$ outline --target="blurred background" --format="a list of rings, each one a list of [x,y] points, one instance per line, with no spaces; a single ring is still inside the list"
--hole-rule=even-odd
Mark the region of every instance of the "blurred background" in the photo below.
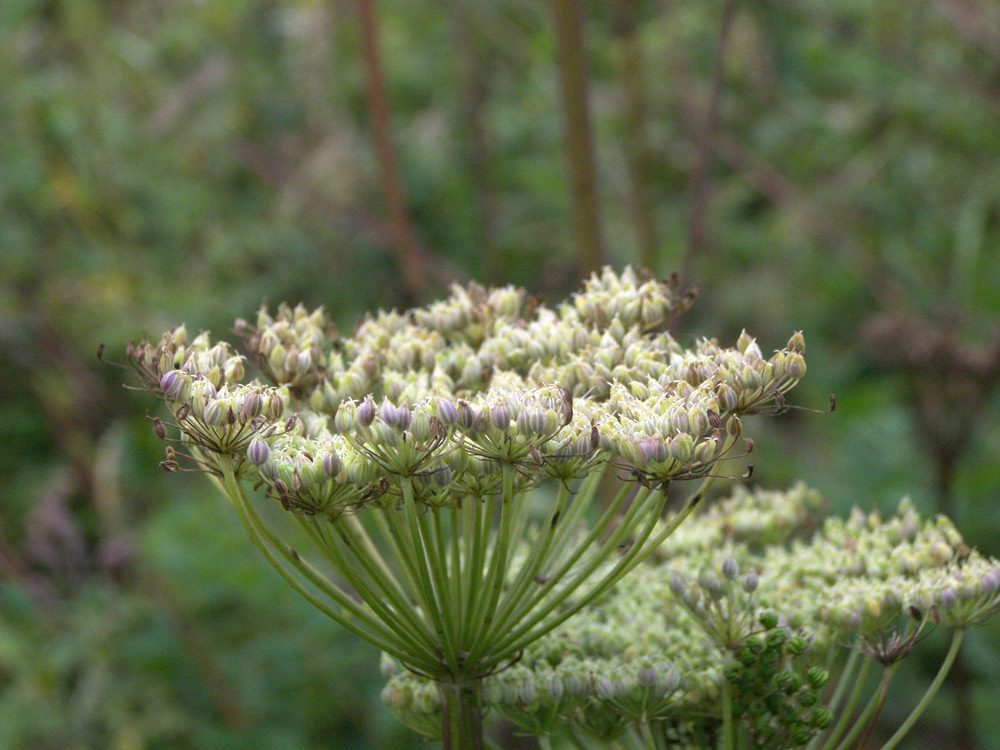
[[[674,329],[681,341],[708,334],[731,344],[745,326],[767,352],[804,330],[810,372],[794,394],[795,403],[823,410],[834,392],[840,407],[828,416],[797,411],[756,425],[755,482],[780,487],[800,478],[824,491],[834,514],[856,506],[889,510],[906,494],[926,513],[947,512],[975,547],[1000,556],[1000,5],[990,0],[590,0],[245,0],[4,0],[0,5],[0,748],[402,748],[423,746],[379,704],[378,655],[309,608],[273,574],[203,477],[160,473],[161,448],[144,415],[154,402],[122,388],[123,374],[94,357],[99,342],[120,362],[126,343],[180,324],[226,337],[235,317],[251,317],[262,301],[323,305],[344,331],[366,310],[430,302],[454,280],[518,284],[554,304],[600,264],[640,264],[662,277],[675,270],[700,289],[699,301]],[[971,632],[956,671],[907,747],[1000,748],[1000,626]],[[897,724],[919,697],[942,654],[934,638],[898,682],[886,719]]]

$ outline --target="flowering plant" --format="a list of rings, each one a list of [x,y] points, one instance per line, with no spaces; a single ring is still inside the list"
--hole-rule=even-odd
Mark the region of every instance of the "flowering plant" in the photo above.
[[[246,379],[246,359],[226,343],[174,328],[158,342],[129,345],[128,357],[147,389],[165,401],[170,420],[152,419],[155,434],[169,441],[163,468],[204,471],[231,502],[255,545],[291,586],[327,616],[383,651],[393,677],[385,696],[405,721],[449,748],[482,748],[484,714],[493,709],[547,740],[555,726],[578,725],[595,737],[610,738],[633,727],[647,747],[658,747],[657,732],[696,739],[719,735],[730,748],[743,716],[756,743],[776,729],[788,747],[809,739],[832,720],[828,709],[815,708],[826,672],[799,670],[843,631],[796,633],[813,619],[768,604],[784,584],[802,579],[795,549],[781,566],[734,547],[719,563],[727,538],[695,555],[693,541],[720,530],[708,514],[678,542],[670,535],[695,511],[724,459],[751,451],[740,417],[785,411],[785,395],[805,373],[803,336],[797,333],[768,359],[745,331],[732,349],[707,338],[683,348],[665,328],[694,298],[675,284],[605,269],[568,302],[551,310],[514,288],[454,287],[449,299],[403,313],[379,311],[341,338],[320,310],[262,308],[254,325],[238,320],[234,329],[264,379]],[[680,654],[654,638],[630,657],[581,650],[574,661],[555,656],[565,638],[602,613],[639,605],[614,586],[625,577],[655,589],[656,564],[637,569],[650,556],[672,560],[670,583],[653,601],[677,601],[666,631],[691,641],[690,653]],[[795,682],[794,724],[781,723],[784,708],[753,689],[777,680]],[[669,513],[667,490],[673,481],[695,479],[701,485]],[[921,623],[944,601],[930,582]],[[725,508],[753,507],[750,496],[737,495]],[[702,660],[710,641],[719,649],[715,662]],[[609,499],[600,496],[606,477],[617,484]],[[613,659],[604,669],[586,666],[597,657]],[[910,633],[894,649],[908,649],[916,636]],[[704,712],[721,695],[721,714]],[[892,607],[878,599],[877,621]],[[684,630],[698,625],[706,643]],[[873,596],[871,587],[844,596]],[[627,633],[627,621],[608,626]],[[984,613],[995,605],[976,600]]]

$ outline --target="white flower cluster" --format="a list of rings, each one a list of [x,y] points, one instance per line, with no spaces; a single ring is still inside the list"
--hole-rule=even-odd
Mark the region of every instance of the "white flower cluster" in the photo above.
[[[280,306],[275,315],[262,308],[254,325],[238,320],[235,328],[263,373],[275,385],[244,384],[244,359],[203,333],[189,342],[183,327],[167,333],[157,346],[144,343],[130,350],[130,359],[148,384],[167,401],[183,434],[205,453],[247,453],[241,473],[258,466],[262,482],[288,509],[334,516],[393,489],[397,477],[411,477],[422,502],[439,505],[498,490],[501,465],[517,465],[521,483],[548,475],[570,480],[609,460],[654,483],[704,476],[732,449],[741,432],[742,414],[781,411],[785,393],[805,374],[802,334],[795,334],[784,348],[765,360],[756,342],[745,332],[733,349],[706,339],[685,350],[662,327],[693,299],[678,293],[673,283],[642,279],[631,268],[618,275],[607,268],[570,301],[550,310],[513,288],[455,287],[448,299],[406,313],[380,312],[362,322],[350,337],[340,339],[322,311]],[[230,413],[253,425],[222,436],[219,425],[232,424]],[[294,414],[298,424],[286,424],[285,414]],[[281,436],[293,428],[300,440]],[[211,458],[203,455],[197,458],[211,468]]]
[[[818,493],[799,485],[786,492],[735,490],[729,499],[710,505],[609,594],[527,649],[516,666],[486,681],[486,705],[528,733],[576,732],[606,740],[651,721],[681,746],[704,748],[720,720],[723,683],[738,686],[770,679],[782,687],[799,721],[797,732],[785,738],[794,748],[796,735],[805,742],[832,722],[829,710],[815,702],[834,650],[853,644],[867,654],[878,644],[899,642],[900,625],[907,620],[933,621],[964,628],[979,624],[1000,611],[1000,563],[967,549],[951,523],[943,517],[923,521],[907,499],[889,519],[855,510],[848,519],[817,520],[823,503]],[[394,668],[389,659],[382,670],[390,678],[382,697],[411,727],[433,727],[433,685]],[[770,649],[780,656],[780,669],[770,676],[755,653]]]

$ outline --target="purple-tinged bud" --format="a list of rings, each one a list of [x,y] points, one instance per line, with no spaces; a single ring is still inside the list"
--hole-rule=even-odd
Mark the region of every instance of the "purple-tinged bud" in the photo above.
[[[330,478],[334,478],[339,474],[341,467],[341,462],[337,454],[332,451],[323,456],[321,464],[324,475]]]
[[[244,397],[241,409],[241,422],[248,422],[261,414],[263,406],[263,400],[258,392],[252,391]]]
[[[493,407],[490,411],[490,421],[495,428],[502,431],[506,431],[510,428],[511,416],[510,410],[504,403]]]
[[[644,467],[650,463],[652,459],[652,447],[653,441],[649,440],[643,440],[633,444],[633,452],[637,463],[640,467]]]
[[[590,434],[586,435],[581,435],[576,438],[573,443],[573,452],[575,455],[584,456],[590,454],[594,449]]]
[[[957,594],[954,588],[950,587],[947,587],[941,591],[940,598],[942,606],[949,608],[955,606],[958,600]]]
[[[362,427],[367,427],[371,425],[375,418],[376,414],[376,408],[373,399],[369,396],[357,407],[356,416],[358,425]]]
[[[759,577],[755,572],[751,571],[745,575],[741,585],[744,590],[748,593],[752,593],[759,587]]]
[[[247,457],[251,464],[257,466],[261,466],[267,461],[270,452],[268,444],[264,441],[258,438],[251,441],[247,449]]]
[[[794,379],[799,379],[804,376],[806,369],[806,364],[804,359],[800,354],[794,353],[788,358],[787,365],[787,371],[790,377]]]
[[[723,574],[727,579],[734,580],[739,574],[739,566],[737,562],[734,558],[729,557],[722,562],[721,569]]]
[[[475,424],[478,416],[475,409],[464,400],[460,400],[456,408],[457,414],[457,422],[460,427],[467,430],[471,429]]]
[[[276,393],[272,393],[268,396],[267,403],[267,411],[271,420],[276,421],[280,419],[283,416],[285,407],[283,399]]]
[[[402,404],[396,408],[397,427],[401,430],[406,430],[409,428],[411,421],[411,413],[407,405]]]
[[[717,390],[717,396],[719,403],[726,412],[730,412],[736,409],[738,402],[738,396],[734,389],[726,383],[722,383]]]
[[[383,422],[391,427],[395,427],[399,426],[399,420],[397,408],[387,399],[384,399],[379,409],[379,416]]]
[[[999,587],[1000,589],[1000,569],[994,569],[984,574],[980,582],[980,589],[983,593],[990,594],[995,593]]]
[[[617,697],[615,688],[613,683],[610,679],[600,676],[595,679],[594,688],[597,697],[602,700],[613,700]]]
[[[458,420],[458,413],[454,403],[447,399],[438,399],[437,408],[437,415],[442,424],[449,426],[456,424]]]
[[[182,373],[177,370],[169,370],[161,377],[159,385],[162,392],[168,397],[175,400],[181,392],[184,386],[184,379]]]
[[[545,431],[546,425],[546,415],[544,410],[528,408],[520,411],[517,421],[518,430],[523,433],[528,434],[541,434]]]
[[[669,586],[672,593],[678,598],[683,598],[686,588],[684,581],[677,574],[673,574],[670,579]]]
[[[657,671],[655,668],[647,667],[640,670],[638,674],[638,683],[640,687],[647,688],[653,687],[656,685]]]
[[[205,407],[201,420],[205,425],[212,426],[220,424],[226,416],[226,409],[229,405],[218,399],[212,399]]]

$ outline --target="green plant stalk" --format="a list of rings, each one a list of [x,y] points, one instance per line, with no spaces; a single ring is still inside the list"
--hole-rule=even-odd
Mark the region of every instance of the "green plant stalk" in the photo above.
[[[454,605],[450,597],[450,587],[444,546],[439,538],[435,521],[438,517],[438,509],[427,509],[423,512],[417,514],[418,528],[423,549],[425,553],[431,575],[432,590],[435,592],[440,614],[448,642],[455,651],[457,664],[459,647],[457,630],[458,626],[457,619],[454,615]]]
[[[856,704],[864,687],[867,676],[873,662],[871,659],[865,659],[859,671],[853,689],[848,697],[840,718],[831,731],[824,745],[822,750],[832,750],[844,731],[850,719]],[[845,685],[846,666],[845,671],[841,676],[841,680]],[[856,655],[860,658],[861,654],[857,651],[852,651],[852,657]],[[831,702],[830,709],[835,710],[835,702]],[[842,687],[838,684],[838,691]]]
[[[957,627],[953,634],[950,646],[945,658],[937,674],[918,704],[892,737],[882,746],[881,750],[892,750],[903,738],[909,731],[925,710],[937,692],[951,668],[959,652],[965,630]]]
[[[545,633],[558,626],[602,595],[623,578],[625,574],[635,566],[637,560],[644,559],[655,546],[647,542],[655,527],[661,510],[666,501],[666,494],[653,495],[648,492],[641,504],[643,511],[636,513],[634,519],[647,518],[645,527],[629,550],[595,588],[554,618],[546,619],[552,611],[570,597],[617,548],[622,539],[633,531],[638,524],[628,519],[629,512],[601,550],[575,579],[559,591],[557,595],[542,608],[531,627],[545,621],[542,629]],[[538,632],[530,633],[530,627],[523,625],[514,632],[512,637],[521,639],[509,643],[505,650],[497,649],[499,659],[509,658],[524,648],[538,637]]]
[[[474,663],[482,654],[494,652],[494,644],[487,636],[495,615],[500,598],[506,566],[512,540],[511,534],[512,522],[518,510],[515,501],[514,476],[514,466],[504,465],[503,470],[503,489],[501,499],[501,519],[499,535],[494,543],[485,587],[488,597],[477,602],[473,619],[472,639],[468,645],[468,661]],[[521,503],[526,502],[523,492],[520,497]]]
[[[434,575],[431,569],[432,561],[420,532],[412,484],[410,477],[403,477],[401,481],[405,519],[403,540],[405,548],[409,550],[413,560],[425,602],[427,606],[426,613],[432,622],[442,648],[443,656],[452,675],[459,675],[458,648],[454,639],[446,629],[440,600],[435,592]]]
[[[427,668],[424,655],[417,655],[407,648],[410,644],[401,641],[396,634],[385,630],[381,623],[374,619],[352,600],[326,581],[323,587],[309,580],[348,613],[363,624],[358,623],[328,606],[298,580],[275,555],[269,543],[294,567],[299,568],[297,564],[302,562],[297,553],[283,545],[264,527],[259,526],[260,520],[235,477],[231,463],[227,461],[222,463],[223,478],[211,477],[233,504],[252,541],[284,580],[311,604],[350,632],[399,659]],[[303,570],[299,569],[300,574],[306,575]]]
[[[498,644],[498,649],[504,653],[516,653],[522,647],[514,644],[527,635],[567,598],[602,564],[606,561],[625,537],[632,529],[633,522],[645,504],[636,500],[625,514],[612,534],[590,558],[588,562],[572,581],[564,582],[565,578],[573,566],[589,549],[611,522],[620,504],[610,506],[582,541],[578,542],[573,551],[556,572],[550,575],[546,582],[512,619],[518,626],[505,634],[505,638]],[[654,524],[656,519],[653,514],[649,520]],[[553,589],[561,584],[561,588],[553,593]],[[544,606],[540,604],[552,594]],[[522,612],[526,619],[522,619]]]
[[[868,703],[850,731],[844,739],[837,746],[836,750],[846,750],[851,747],[857,737],[865,729],[868,724],[869,720],[878,709],[882,693],[880,689],[873,693]],[[880,686],[887,688],[896,665],[885,669]]]
[[[477,678],[471,681],[453,682],[439,682],[438,686],[442,697],[443,710],[442,723],[442,732],[443,750],[483,750],[483,742],[481,680]]]
[[[602,531],[606,529],[627,497],[630,487],[626,486],[608,507],[584,539],[577,544],[555,572],[546,576],[546,582],[526,601],[512,611],[503,625],[511,625],[518,622],[529,613],[533,612],[537,607],[563,580],[566,575],[576,563],[598,539]],[[578,497],[552,543],[553,553],[553,560],[558,560],[563,555],[567,533],[573,531],[571,527],[585,505],[584,498]],[[609,553],[606,544],[604,549],[594,553],[600,563]],[[639,506],[637,497],[629,511],[634,511]],[[620,522],[617,530],[621,530],[628,516],[626,511],[626,517]]]
[[[723,725],[722,730],[723,750],[735,750],[735,728],[733,712],[734,711],[732,691],[731,686],[726,678],[722,680],[722,713]]]
[[[642,719],[639,723],[639,729],[643,744],[644,750],[657,750],[657,746],[648,722],[648,721]]]
[[[379,618],[395,632],[411,632],[423,642],[424,646],[433,651],[434,643],[424,625],[418,621],[406,605],[405,599],[400,600],[379,576],[372,579],[376,587],[382,592],[382,596],[377,595],[368,584],[334,544],[327,546],[326,542],[303,516],[295,516],[296,521],[310,537],[339,574],[348,582],[358,595],[372,610]],[[363,571],[369,572],[370,563],[361,555],[354,555]],[[345,544],[350,550],[350,546],[345,540]]]
[[[544,593],[537,591],[538,585],[536,579],[541,570],[551,562],[551,556],[558,556],[562,551],[555,542],[557,530],[568,526],[572,520],[568,518],[563,520],[563,526],[559,526],[561,515],[570,494],[569,489],[562,485],[556,502],[545,524],[545,537],[540,544],[535,539],[532,552],[523,565],[502,604],[491,633],[502,633],[514,624],[540,600]],[[578,499],[580,507],[588,506],[601,477],[598,472],[596,481],[587,480],[581,488]],[[629,488],[627,486],[622,490],[627,494]]]

